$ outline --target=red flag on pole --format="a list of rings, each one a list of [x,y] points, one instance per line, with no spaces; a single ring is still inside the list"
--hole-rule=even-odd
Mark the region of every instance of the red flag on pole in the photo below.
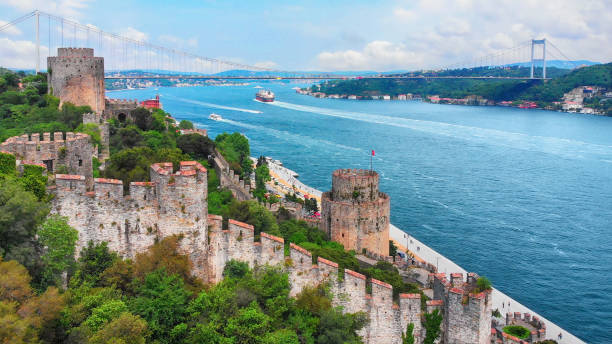
[[[373,149],[371,155],[374,156],[375,156],[375,152]]]

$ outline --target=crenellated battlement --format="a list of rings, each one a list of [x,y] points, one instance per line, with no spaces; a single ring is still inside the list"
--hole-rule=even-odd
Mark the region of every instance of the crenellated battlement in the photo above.
[[[110,98],[106,98],[106,102],[110,104],[125,105],[138,105],[138,100],[136,99],[120,99]]]
[[[429,278],[434,294],[434,300],[444,301],[440,305],[427,304],[427,309],[444,308],[444,318],[445,340],[449,343],[478,343],[482,344],[489,343],[491,332],[491,290],[474,292],[477,287],[477,281],[479,277],[476,273],[468,273],[466,277],[461,273],[452,273],[449,280],[445,273],[430,273]]]
[[[90,142],[90,136],[84,133],[66,132],[53,132],[55,133],[46,132],[41,135],[37,133],[33,134],[26,134],[9,138],[0,144],[0,150],[15,155],[19,165],[27,161],[30,164],[44,165],[49,173],[52,174],[58,171],[66,171],[71,174],[76,174],[85,176],[85,181],[88,188],[92,183],[92,156],[96,156],[96,152]]]
[[[65,47],[63,48],[58,48],[58,56],[56,57],[94,57],[94,49],[92,48],[83,48],[69,47]]]
[[[340,201],[351,202],[374,201],[379,197],[378,184],[379,186],[379,177],[377,172],[369,170],[357,169],[340,169],[332,172],[332,185],[331,198],[333,201],[342,202]]]
[[[542,340],[546,339],[546,324],[542,321],[537,316],[533,316],[529,313],[524,313],[516,312],[512,313],[508,312],[506,315],[506,326],[513,325],[519,325],[525,327],[530,330],[530,342],[542,341]],[[507,336],[503,337],[508,340],[509,344],[514,339]]]

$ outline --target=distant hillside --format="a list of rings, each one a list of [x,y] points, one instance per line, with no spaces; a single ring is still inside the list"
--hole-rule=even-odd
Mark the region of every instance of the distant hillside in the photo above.
[[[313,91],[318,91],[328,94],[340,94],[364,96],[381,95],[395,95],[407,93],[417,94],[422,96],[435,95],[452,98],[461,98],[471,95],[479,95],[487,99],[498,101],[530,100],[544,102],[551,102],[560,100],[563,94],[576,87],[584,85],[600,86],[612,90],[612,63],[582,67],[571,72],[558,69],[560,75],[546,82],[539,80],[490,80],[452,79],[448,80],[430,79],[369,79],[332,81],[324,83],[319,86],[313,86]],[[465,70],[456,70],[454,71],[444,71],[445,75],[461,75]],[[522,66],[509,71],[513,73],[524,73]],[[487,71],[483,69],[483,74]]]
[[[571,69],[582,66],[590,66],[594,65],[601,64],[600,62],[595,62],[587,60],[577,60],[573,61],[561,60],[546,60],[547,67],[554,67],[564,69]],[[530,67],[530,62],[524,62],[520,63],[512,64],[509,66],[515,66]]]

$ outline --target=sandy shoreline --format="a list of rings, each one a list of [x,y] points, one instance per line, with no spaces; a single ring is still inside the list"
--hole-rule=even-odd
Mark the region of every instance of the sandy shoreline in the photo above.
[[[467,273],[467,271],[452,261],[423,243],[406,232],[391,224],[389,236],[393,240],[400,246],[400,249],[408,250],[414,254],[416,259],[425,261],[437,266],[439,272],[443,272],[447,274],[457,272]],[[494,287],[492,297],[492,310],[498,309],[505,321],[505,316],[507,312],[514,312],[529,313],[533,316],[537,316],[546,323],[547,334],[547,338],[553,339],[562,344],[581,344],[586,343],[542,316],[526,307]],[[321,191],[308,186],[292,176],[286,171],[290,171],[283,167],[275,164],[269,164],[271,176],[279,183],[289,188],[294,188],[301,193],[316,197],[320,203]],[[563,336],[561,340],[556,339],[560,332]]]

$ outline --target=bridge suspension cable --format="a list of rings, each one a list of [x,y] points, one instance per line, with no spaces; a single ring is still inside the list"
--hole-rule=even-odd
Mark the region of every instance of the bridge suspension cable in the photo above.
[[[541,77],[530,76],[533,78],[545,78],[545,54],[570,62],[566,55],[549,40],[541,40],[553,48],[542,52],[543,59],[536,60],[529,51],[537,40],[530,40],[518,43],[513,47],[457,63],[439,67],[413,77],[409,74],[393,75],[386,74],[361,76],[356,75],[350,76],[327,73],[305,73],[291,72],[202,56],[179,49],[166,47],[148,42],[144,39],[131,37],[107,32],[93,25],[85,25],[75,21],[41,11],[34,11],[0,26],[1,33],[34,17],[35,21],[36,71],[45,57],[54,55],[58,48],[68,46],[94,48],[96,56],[104,57],[107,77],[115,79],[148,78],[233,78],[238,79],[252,77],[268,79],[282,78],[311,79],[394,77],[412,78],[422,76],[434,78],[439,70],[448,72],[439,78],[478,78],[487,77],[524,79],[528,76],[511,76],[501,73],[490,73],[484,75],[476,69],[491,69],[519,65],[524,66],[531,62],[537,69],[542,68]],[[249,71],[250,73],[229,73],[233,70]],[[447,74],[451,70],[458,70],[457,73]]]

